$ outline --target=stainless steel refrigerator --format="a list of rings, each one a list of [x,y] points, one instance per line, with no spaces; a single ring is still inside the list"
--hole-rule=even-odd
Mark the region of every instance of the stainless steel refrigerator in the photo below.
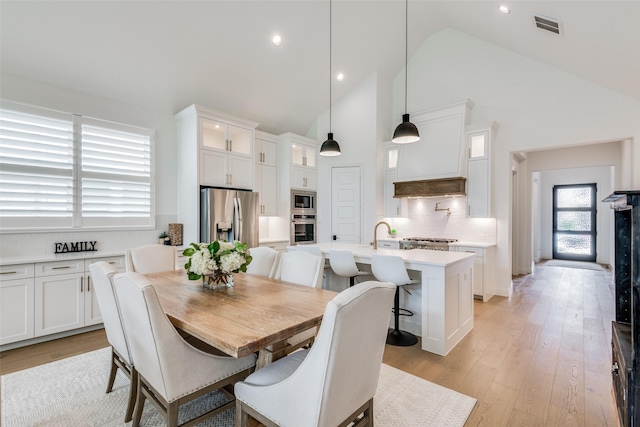
[[[258,246],[259,232],[258,193],[249,191],[228,189],[201,188],[200,219],[200,242],[210,242],[216,240],[239,241],[247,244],[250,248]]]

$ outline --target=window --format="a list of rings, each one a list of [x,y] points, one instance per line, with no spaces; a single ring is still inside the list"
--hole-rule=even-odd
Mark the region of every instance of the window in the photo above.
[[[0,111],[0,231],[102,228],[117,227],[151,227],[155,226],[152,171],[153,132],[149,130],[63,113],[3,102]]]

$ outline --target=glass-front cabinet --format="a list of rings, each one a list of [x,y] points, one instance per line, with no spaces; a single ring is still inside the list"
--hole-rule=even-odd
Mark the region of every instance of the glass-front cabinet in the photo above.
[[[202,137],[201,139],[202,147],[244,155],[250,156],[252,152],[253,131],[206,118],[200,116]]]

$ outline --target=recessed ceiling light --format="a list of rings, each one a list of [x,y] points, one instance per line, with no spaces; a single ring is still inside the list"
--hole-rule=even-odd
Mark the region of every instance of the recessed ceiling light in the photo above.
[[[274,35],[272,39],[272,43],[276,46],[280,46],[282,41],[281,36],[277,35]]]
[[[509,8],[507,6],[503,6],[503,5],[499,7],[500,12],[507,14],[511,13],[510,12]]]
[[[342,73],[338,73],[336,77],[338,81],[343,81],[344,78],[344,74]]]

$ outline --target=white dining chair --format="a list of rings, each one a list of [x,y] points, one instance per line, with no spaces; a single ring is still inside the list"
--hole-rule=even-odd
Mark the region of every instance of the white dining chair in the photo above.
[[[255,247],[250,249],[250,253],[252,260],[247,267],[247,273],[272,278],[274,277],[277,269],[280,256],[280,252],[268,247]]]
[[[354,286],[356,277],[369,276],[372,274],[368,272],[359,270],[356,263],[352,252],[347,250],[342,250],[330,249],[329,254],[329,263],[332,270],[336,275],[349,278],[349,286]]]
[[[326,307],[316,342],[312,348],[293,353],[266,366],[235,385],[236,403],[236,427],[246,427],[249,415],[259,421],[262,425],[288,427],[313,426],[325,427],[345,426],[362,414],[364,418],[356,425],[373,425],[373,398],[376,390],[381,367],[391,307],[395,288],[395,284],[370,281],[358,284],[338,294]]]
[[[279,266],[275,278],[284,281],[311,287],[321,288],[321,284],[320,280],[323,262],[323,258],[312,254],[307,251],[301,251],[296,250],[281,254]],[[317,331],[316,327],[300,332],[287,340],[288,347],[286,351],[291,352],[304,346],[308,346],[312,345]]]
[[[255,354],[241,358],[223,357],[207,353],[193,347],[181,338],[161,308],[156,291],[146,278],[138,273],[129,272],[113,276],[117,299],[121,309],[125,333],[129,342],[134,364],[138,371],[138,383],[136,404],[132,427],[137,427],[140,422],[145,400],[149,399],[165,418],[168,427],[177,427],[179,406],[198,397],[215,390],[219,390],[231,397],[231,401],[212,409],[192,420],[188,421],[187,425],[194,425],[234,406],[233,395],[224,388],[246,377],[253,371],[256,361]]]
[[[150,244],[134,248],[127,249],[125,253],[125,263],[127,272],[136,272],[142,274],[155,273],[165,271],[176,270],[178,260],[176,247],[167,245]]]
[[[372,254],[371,263],[372,272],[376,280],[395,283],[397,287],[394,302],[393,315],[394,313],[394,328],[389,330],[387,338],[387,344],[398,346],[410,346],[416,344],[418,340],[414,334],[399,329],[399,318],[401,310],[399,304],[399,293],[400,287],[411,284],[420,283],[420,280],[411,279],[408,274],[404,261],[401,257],[386,255]]]
[[[124,419],[125,423],[131,421],[134,408],[136,394],[137,372],[133,364],[128,343],[124,333],[120,312],[113,287],[112,277],[119,272],[109,263],[102,261],[90,264],[90,271],[96,297],[102,317],[107,339],[112,348],[110,372],[106,392],[110,393],[112,391],[118,368],[129,378],[131,383],[128,401]]]
[[[323,258],[303,250],[296,250],[281,254],[278,268],[275,277],[277,279],[302,285],[313,287],[321,287],[320,279],[323,263]]]
[[[295,245],[291,246],[287,246],[287,252],[299,251],[303,251],[321,257],[322,259],[321,273],[318,278],[318,282],[317,287],[323,287],[323,283],[325,276],[325,270],[328,266],[327,265],[326,260],[319,246],[315,245]]]

